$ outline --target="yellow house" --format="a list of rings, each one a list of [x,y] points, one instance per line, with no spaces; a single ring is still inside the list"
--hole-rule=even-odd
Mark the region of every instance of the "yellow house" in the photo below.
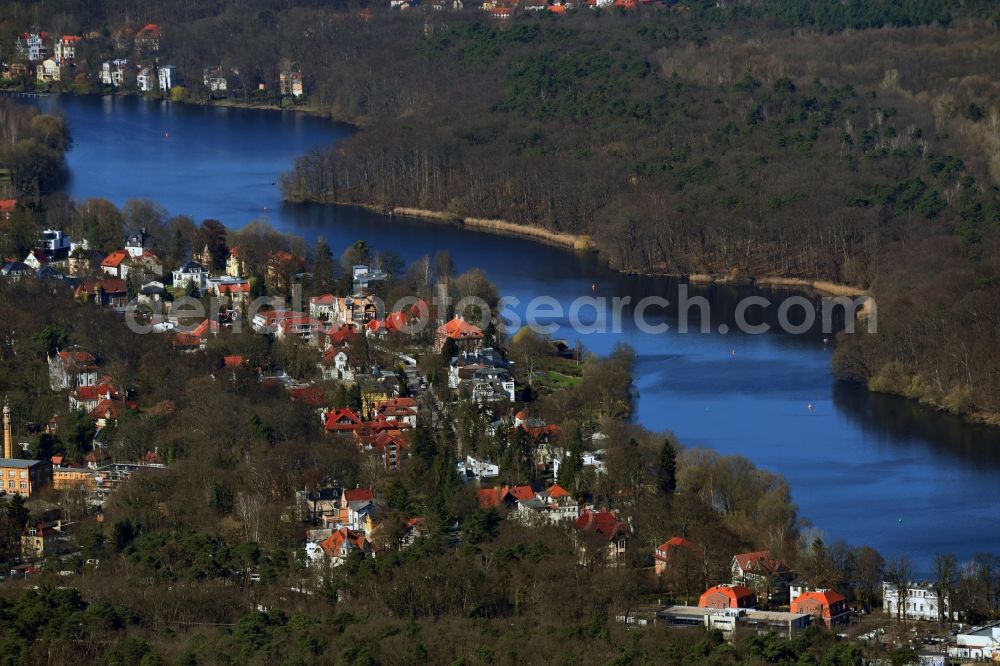
[[[230,253],[226,263],[226,274],[233,277],[244,277],[245,270],[244,262],[239,257],[239,248],[234,247],[230,249]]]

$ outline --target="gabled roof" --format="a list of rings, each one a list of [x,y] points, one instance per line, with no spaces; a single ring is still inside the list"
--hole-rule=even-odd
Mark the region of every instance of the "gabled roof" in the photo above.
[[[557,484],[553,484],[547,491],[549,498],[553,499],[557,499],[565,497],[571,497],[571,493]]]
[[[118,268],[124,261],[128,259],[130,255],[126,252],[122,250],[118,250],[108,255],[101,263],[101,267],[114,268]]]
[[[320,543],[320,547],[327,556],[338,556],[345,543],[349,544],[349,546],[363,551],[372,549],[370,544],[362,533],[357,532],[350,530],[346,527],[342,527],[335,531],[326,539]]]
[[[220,324],[214,320],[206,319],[191,331],[191,335],[192,335],[198,338],[205,338],[210,333],[217,333],[220,329]]]
[[[88,280],[84,280],[77,288],[75,292],[77,295],[84,294],[94,294],[99,287],[106,294],[124,294],[127,290],[125,280],[117,278],[109,278],[111,279]]]
[[[699,607],[708,607],[708,596],[719,593],[728,598],[730,608],[745,608],[756,604],[756,595],[752,590],[744,586],[736,585],[717,585],[706,590],[701,596],[699,600]]]
[[[797,597],[791,604],[790,612],[801,612],[796,608],[802,603],[811,600],[817,601],[824,606],[830,606],[847,600],[844,596],[832,590],[828,590],[823,592],[813,591],[805,592]]]
[[[344,490],[342,497],[345,502],[366,501],[375,499],[375,495],[373,490],[369,488],[357,488]]]
[[[575,524],[577,528],[583,531],[593,532],[610,541],[614,539],[619,533],[628,532],[628,526],[625,522],[620,521],[616,513],[604,510],[598,511],[588,509],[582,512],[577,519]]]
[[[783,560],[774,558],[770,552],[766,550],[762,550],[738,554],[734,556],[734,560],[743,572],[755,573],[760,572],[770,573],[785,572],[789,571],[789,567]]]
[[[315,296],[310,298],[310,304],[323,305],[333,305],[337,301],[337,297],[332,294],[321,294],[323,295]]]
[[[456,316],[450,321],[441,325],[438,329],[439,336],[440,335],[453,340],[476,339],[481,339],[483,335],[482,329],[467,322],[461,316]]]
[[[88,352],[84,351],[62,351],[57,354],[59,361],[65,366],[69,368],[73,368],[82,370],[87,369],[96,369],[96,360],[94,356]]]
[[[340,408],[328,411],[324,420],[325,429],[329,431],[352,431],[363,424],[358,414],[347,408]]]

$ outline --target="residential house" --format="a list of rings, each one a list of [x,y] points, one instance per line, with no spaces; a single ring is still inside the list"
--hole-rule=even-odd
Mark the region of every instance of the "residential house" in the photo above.
[[[700,596],[698,606],[703,608],[722,609],[736,609],[740,608],[753,609],[757,607],[757,600],[755,592],[747,587],[740,585],[731,585],[725,584],[711,587]]]
[[[22,79],[27,79],[29,75],[29,71],[28,66],[24,63],[17,62],[13,63],[4,63],[2,78],[8,81]]]
[[[45,60],[48,54],[47,45],[49,38],[48,32],[25,32],[17,42],[16,47],[17,53],[30,62],[39,62]]]
[[[79,350],[58,352],[48,358],[50,386],[53,391],[82,387],[89,387],[96,386],[98,366],[95,357],[88,352]]]
[[[38,241],[39,247],[50,257],[54,259],[64,258],[68,256],[73,246],[72,239],[60,230],[56,229],[44,229]]]
[[[850,619],[849,611],[845,597],[831,589],[822,592],[814,591],[804,592],[796,597],[790,604],[790,612],[809,614],[814,618],[814,622],[819,621],[829,627],[836,625],[849,623]]]
[[[282,96],[286,96],[290,95],[297,98],[303,95],[304,90],[303,85],[303,77],[301,71],[296,68],[284,69],[279,73],[279,91]]]
[[[338,433],[349,433],[353,431],[363,424],[362,420],[358,414],[350,409],[342,408],[329,410],[324,417],[324,427],[327,432]]]
[[[765,597],[768,601],[786,597],[788,584],[792,578],[792,571],[784,560],[772,556],[769,551],[763,550],[743,553],[735,555],[731,563],[732,583],[753,587],[760,597]]]
[[[313,318],[328,322],[332,320],[336,303],[338,298],[331,294],[324,294],[319,296],[311,297],[309,301],[309,314]]]
[[[178,80],[175,66],[167,64],[158,68],[157,73],[158,89],[162,92],[168,92],[176,85]]]
[[[28,275],[33,274],[33,269],[28,265],[23,262],[16,261],[4,264],[0,270],[0,276],[15,282]]]
[[[461,349],[476,351],[481,344],[484,336],[480,328],[465,321],[462,316],[456,315],[453,319],[439,327],[436,332],[434,348],[440,352],[449,340],[453,342]]]
[[[77,55],[76,51],[81,41],[81,37],[72,35],[63,35],[56,43],[54,49],[54,60],[61,65],[69,65],[76,59]]]
[[[239,248],[235,247],[232,247],[226,262],[226,274],[232,277],[239,278],[246,274],[244,262],[239,256]]]
[[[387,421],[413,428],[415,428],[417,423],[418,404],[414,398],[408,397],[396,397],[389,400],[378,403],[375,407],[375,419]]]
[[[902,600],[895,584],[885,581],[883,585],[883,608],[892,618],[901,616],[905,619],[921,619],[935,622],[939,620],[939,607],[942,602],[934,585],[928,582],[912,582],[908,585]],[[944,599],[944,614],[947,618],[949,601]]]
[[[162,277],[163,271],[163,267],[161,261],[154,253],[145,248],[140,256],[131,256],[126,260],[123,270],[126,276],[130,275],[134,272],[138,275],[140,283],[145,282]]]
[[[459,474],[465,479],[469,479],[474,478],[478,480],[484,480],[498,477],[500,472],[499,466],[485,459],[481,460],[468,455],[464,461],[460,460],[456,463]]]
[[[127,275],[128,269],[126,262],[129,258],[128,252],[120,250],[111,253],[101,262],[100,267],[104,273],[113,277],[124,279]]]
[[[209,273],[202,265],[190,259],[172,272],[173,284],[176,287],[188,288],[189,285],[193,285],[199,292],[206,290]]]
[[[128,301],[126,281],[122,279],[93,279],[82,281],[74,292],[75,297],[85,302],[92,301],[100,307],[110,307],[121,308],[126,306]]]
[[[217,277],[208,277],[206,281],[207,288],[210,293],[220,298],[227,297],[232,301],[234,306],[245,304],[250,299],[251,286],[248,280],[225,275]]]
[[[325,328],[323,322],[308,316],[303,313],[286,310],[270,310],[256,313],[251,321],[251,326],[255,332],[271,334],[277,339],[295,336],[314,344],[319,344],[319,339]]]
[[[100,430],[110,425],[116,425],[122,414],[127,410],[135,411],[135,404],[115,399],[108,399],[100,401],[97,406],[89,412],[89,416],[95,420],[96,429]]]
[[[334,305],[332,323],[338,326],[351,326],[359,330],[370,322],[379,318],[381,303],[371,296],[362,294],[356,294],[338,299]]]
[[[302,490],[295,492],[298,504],[298,517],[300,521],[307,522],[314,525],[322,522],[325,517],[339,517],[340,512],[339,505],[342,488],[330,486],[311,491]]]
[[[162,30],[158,25],[151,23],[146,25],[137,32],[135,38],[135,45],[138,50],[143,53],[154,53],[160,50]]]
[[[355,373],[354,369],[350,367],[348,354],[342,349],[330,348],[322,354],[320,362],[317,365],[324,380],[330,380],[353,381],[355,377]]]
[[[366,517],[373,514],[375,510],[375,498],[374,491],[369,488],[356,488],[354,489],[345,489],[341,495],[339,505],[340,512],[338,520],[341,524],[356,529],[361,529]]]
[[[130,236],[125,239],[124,248],[126,253],[133,258],[138,258],[144,256],[148,250],[147,241],[149,237],[145,228],[141,228],[139,232]]]
[[[513,402],[515,398],[515,382],[510,370],[511,364],[497,351],[489,348],[476,352],[461,351],[458,356],[451,358],[449,370],[449,387],[464,392],[475,402],[481,403],[505,400]]]
[[[99,74],[99,80],[104,85],[119,88],[124,84],[124,77],[129,65],[127,59],[115,59],[115,60],[103,62]]]
[[[521,485],[511,486],[504,485],[491,488],[477,490],[477,500],[481,508],[503,508],[514,509],[519,501],[527,501],[535,498],[535,493],[530,485]]]
[[[627,523],[621,521],[616,513],[608,510],[587,509],[581,512],[575,523],[577,530],[581,564],[596,556],[611,566],[617,566],[624,562],[627,543],[631,531]]]
[[[83,410],[89,413],[99,405],[102,401],[109,400],[118,399],[117,393],[109,382],[105,381],[94,385],[78,386],[69,392],[69,408],[72,410]]]
[[[358,551],[365,557],[374,557],[374,552],[371,543],[365,535],[359,531],[342,527],[333,531],[329,537],[318,543],[313,542],[307,543],[306,548],[307,561],[314,565],[318,565],[325,561],[334,567],[342,565],[350,555]]]
[[[409,457],[410,442],[399,429],[375,431],[360,428],[353,431],[354,437],[360,450],[374,456],[386,471],[399,471],[404,467]]]
[[[606,451],[602,449],[594,451],[586,451],[581,454],[583,466],[592,468],[597,474],[601,474],[605,473],[606,469],[604,461]],[[566,454],[565,449],[559,449],[557,455],[553,456],[552,463],[553,475],[558,476],[560,466],[565,458]]]
[[[210,93],[227,93],[227,80],[223,72],[221,67],[214,67],[203,69],[203,83]],[[240,275],[238,273],[234,275]]]
[[[701,564],[704,559],[704,549],[698,544],[684,537],[675,536],[658,546],[654,552],[654,569],[656,574],[663,574],[671,565],[675,565],[684,560]]]
[[[21,548],[22,558],[29,561],[65,554],[74,550],[63,530],[62,521],[57,521],[53,523],[42,523],[32,524],[26,527],[21,539]]]
[[[150,67],[141,67],[138,71],[136,82],[137,88],[142,92],[151,92],[155,90],[157,85],[157,80],[154,68]]]
[[[51,58],[47,58],[40,63],[36,68],[36,80],[41,83],[50,83],[59,82],[61,78],[61,67],[58,61]]]
[[[580,516],[580,509],[579,502],[574,499],[569,492],[557,484],[554,484],[546,490],[536,493],[530,498],[517,500],[515,510],[510,515],[511,519],[522,524],[530,526],[546,524],[555,524],[566,521],[576,521]]]
[[[33,249],[25,258],[23,263],[27,265],[36,271],[48,264],[49,259],[43,250],[37,249]]]

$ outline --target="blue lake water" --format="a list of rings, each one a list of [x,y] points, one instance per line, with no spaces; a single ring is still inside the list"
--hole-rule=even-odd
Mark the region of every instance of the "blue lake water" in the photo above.
[[[818,336],[675,333],[647,335],[626,320],[621,332],[584,335],[562,332],[572,343],[579,337],[588,350],[606,354],[620,340],[637,349],[636,385],[640,395],[635,418],[650,429],[674,431],[684,444],[739,454],[788,478],[801,513],[825,533],[826,538],[874,546],[887,555],[906,552],[925,570],[934,553],[951,552],[965,558],[977,551],[1000,552],[1000,432],[930,411],[899,398],[873,395],[860,388],[835,382],[829,367],[833,349]],[[480,266],[505,294],[526,302],[538,295],[550,295],[565,305],[578,296],[619,296],[664,295],[673,300],[675,281],[622,275],[609,271],[598,259],[516,238],[499,237],[440,224],[381,216],[358,208],[283,204],[275,180],[305,150],[337,141],[352,131],[349,127],[297,114],[181,105],[130,98],[64,97],[43,98],[40,105],[69,118],[76,145],[67,157],[72,174],[69,190],[73,198],[104,197],[120,205],[130,198],[152,198],[172,213],[218,219],[236,229],[257,218],[310,241],[322,234],[337,253],[358,238],[410,260],[443,249],[451,252],[459,271]],[[710,300],[717,323],[726,321],[737,297],[755,292],[723,287],[705,287],[694,290]]]

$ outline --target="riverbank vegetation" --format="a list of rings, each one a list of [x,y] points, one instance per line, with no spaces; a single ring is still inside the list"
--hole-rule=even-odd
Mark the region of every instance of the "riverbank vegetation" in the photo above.
[[[71,144],[69,129],[61,118],[39,113],[37,109],[0,98],[0,199],[15,199],[28,206],[37,206],[42,196],[51,194],[61,187],[66,177],[64,154]]]

